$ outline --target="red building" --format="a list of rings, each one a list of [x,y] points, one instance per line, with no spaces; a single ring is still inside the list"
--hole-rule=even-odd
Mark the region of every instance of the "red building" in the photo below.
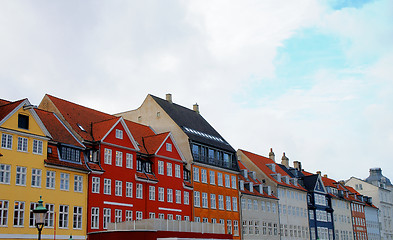
[[[356,190],[349,186],[345,186],[345,187],[349,192],[349,194],[348,199],[351,200],[351,206],[352,220],[354,239],[357,240],[367,240],[368,238],[366,225],[365,210],[365,203],[364,203],[362,198],[363,196],[359,194]]]

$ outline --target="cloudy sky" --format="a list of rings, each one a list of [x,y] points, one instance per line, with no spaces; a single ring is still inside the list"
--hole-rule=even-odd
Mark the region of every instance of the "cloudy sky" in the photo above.
[[[393,178],[393,124],[393,0],[326,0],[203,1],[152,1],[98,1],[32,1],[12,0],[0,2],[0,67],[1,98],[11,100],[27,98],[37,106],[46,93],[109,113],[115,113],[138,108],[148,93],[165,98],[165,93],[172,93],[174,102],[190,108],[195,103],[199,103],[201,113],[235,149],[240,148],[267,156],[271,147],[279,160],[284,151],[291,161],[301,161],[304,168],[313,172],[319,170],[338,180],[354,176],[366,178],[370,167],[381,167],[386,176]]]

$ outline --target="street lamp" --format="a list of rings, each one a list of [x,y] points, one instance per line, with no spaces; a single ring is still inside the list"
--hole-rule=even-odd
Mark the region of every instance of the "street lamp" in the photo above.
[[[33,210],[34,217],[36,222],[35,224],[38,230],[38,240],[41,240],[41,232],[44,226],[46,214],[48,211],[43,205],[42,196],[40,196],[40,200],[38,202],[38,206],[34,209]]]

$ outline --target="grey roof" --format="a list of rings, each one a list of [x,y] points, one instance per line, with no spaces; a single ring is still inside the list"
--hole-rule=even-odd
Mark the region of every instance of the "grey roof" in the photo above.
[[[376,185],[377,182],[384,183],[384,184],[392,186],[392,185],[389,179],[386,177],[382,175],[382,171],[381,168],[371,168],[370,171],[370,175],[369,177],[365,179],[365,181],[374,185]]]
[[[150,95],[161,107],[184,132],[188,136],[191,141],[196,142],[230,152],[235,153],[235,150],[201,115],[193,110],[184,107],[175,103],[168,102],[168,101],[152,95]]]

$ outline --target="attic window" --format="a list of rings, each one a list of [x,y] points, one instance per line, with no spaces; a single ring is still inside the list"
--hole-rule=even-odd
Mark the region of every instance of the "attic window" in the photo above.
[[[119,139],[123,139],[123,131],[118,129],[116,129],[116,138]]]
[[[156,114],[157,118],[161,117],[160,116],[160,114],[159,110]]]
[[[19,114],[18,117],[18,128],[24,129],[28,130],[29,128],[29,116],[27,115]]]
[[[168,152],[172,152],[172,144],[170,143],[166,143],[166,149]]]
[[[77,125],[80,129],[82,131],[86,132],[86,131],[78,122]]]

